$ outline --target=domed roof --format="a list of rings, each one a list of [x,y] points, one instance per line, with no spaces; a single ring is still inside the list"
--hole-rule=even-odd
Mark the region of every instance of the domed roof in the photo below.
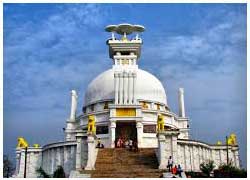
[[[137,75],[135,92],[136,96],[136,99],[142,100],[146,100],[161,103],[167,105],[167,103],[166,94],[163,86],[159,80],[156,77],[149,73],[143,70],[139,69],[137,69]],[[114,99],[115,94],[114,89],[114,73],[113,69],[110,69],[106,71],[97,76],[89,85],[85,94],[85,105],[88,105],[96,102],[99,101]]]

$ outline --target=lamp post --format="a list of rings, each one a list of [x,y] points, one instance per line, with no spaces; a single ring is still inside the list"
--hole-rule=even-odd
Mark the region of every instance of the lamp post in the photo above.
[[[228,137],[226,135],[226,146],[227,150],[226,148],[227,152],[227,166],[229,162],[228,147]]]
[[[28,147],[26,145],[25,150],[25,158],[24,171],[24,178],[26,178],[26,171],[27,167],[26,169],[27,161],[27,151]]]

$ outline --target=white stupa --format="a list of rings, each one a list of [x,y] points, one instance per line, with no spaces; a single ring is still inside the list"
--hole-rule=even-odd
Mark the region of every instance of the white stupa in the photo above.
[[[214,160],[216,167],[230,159],[235,166],[239,167],[239,149],[234,136],[230,137],[231,142],[230,146],[223,144],[216,144],[212,145],[202,142],[190,139],[189,132],[189,118],[186,116],[184,102],[184,89],[180,88],[178,93],[179,109],[179,113],[177,114],[171,111],[167,101],[166,91],[159,79],[150,73],[138,67],[138,63],[141,53],[141,49],[143,42],[139,36],[145,29],[142,25],[121,24],[117,25],[110,25],[106,27],[106,31],[111,33],[111,38],[106,41],[109,48],[109,56],[113,62],[113,66],[93,79],[87,88],[85,95],[84,101],[79,100],[82,106],[82,112],[77,115],[76,111],[78,98],[76,91],[72,90],[71,94],[72,100],[70,116],[66,123],[65,134],[65,141],[45,145],[42,147],[28,147],[27,177],[36,177],[35,167],[42,167],[47,173],[52,174],[58,165],[63,166],[67,175],[77,176],[74,172],[79,172],[83,169],[90,170],[94,170],[98,151],[96,147],[97,140],[103,144],[104,148],[116,148],[118,139],[124,142],[131,140],[136,141],[139,148],[155,148],[160,170],[166,168],[167,159],[170,155],[175,162],[181,165],[184,170],[200,171],[199,166],[203,161]],[[24,172],[25,152],[21,147],[17,147],[17,162],[16,177],[23,177]]]

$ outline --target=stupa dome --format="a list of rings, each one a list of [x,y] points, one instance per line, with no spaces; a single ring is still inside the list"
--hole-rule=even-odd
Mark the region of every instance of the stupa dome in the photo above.
[[[167,105],[167,101],[166,94],[164,88],[162,84],[155,76],[151,74],[146,71],[139,69],[137,69],[137,74],[136,85],[135,89],[136,99],[141,100],[149,101],[163,104]],[[115,98],[114,85],[114,69],[110,69],[106,71],[97,76],[89,85],[86,91],[85,96],[85,105],[93,104],[94,103],[100,101],[110,100],[114,100]]]

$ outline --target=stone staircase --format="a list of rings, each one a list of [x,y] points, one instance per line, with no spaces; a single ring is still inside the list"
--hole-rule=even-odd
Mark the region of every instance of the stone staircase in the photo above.
[[[140,149],[140,152],[132,152],[127,149],[99,149],[99,150],[95,166],[96,170],[91,171],[91,177],[96,178],[102,177],[105,178],[134,178],[138,177],[138,178],[142,177],[149,178],[157,178],[162,177],[163,171],[158,169],[158,162],[155,153],[155,149],[151,149],[147,148],[148,149]]]

